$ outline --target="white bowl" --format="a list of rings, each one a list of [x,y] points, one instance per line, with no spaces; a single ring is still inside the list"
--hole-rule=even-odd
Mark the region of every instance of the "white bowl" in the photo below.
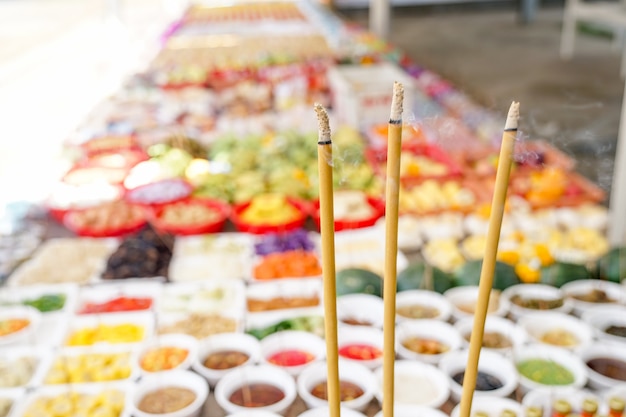
[[[609,402],[611,398],[617,397],[622,399],[626,398],[626,383],[621,383],[621,384],[613,386],[612,388],[606,391],[605,392],[603,396],[604,401],[607,403]]]
[[[340,381],[350,382],[358,386],[363,390],[363,394],[359,397],[353,400],[341,402],[340,406],[360,411],[364,411],[372,400],[376,389],[376,380],[372,372],[364,366],[356,363],[340,360],[339,363],[339,371]],[[312,364],[306,367],[297,379],[297,385],[298,393],[309,408],[322,407],[328,407],[328,401],[319,398],[311,394],[311,391],[316,385],[327,381],[327,361],[320,361]]]
[[[198,341],[194,337],[184,334],[177,334],[173,333],[159,336],[145,344],[137,357],[138,362],[137,366],[142,373],[149,374],[155,373],[155,372],[146,370],[141,366],[141,362],[144,356],[149,352],[154,349],[166,347],[171,347],[184,349],[187,351],[187,355],[181,363],[171,369],[156,372],[170,372],[176,370],[185,370],[190,368],[197,357],[198,347]]]
[[[84,287],[80,289],[75,307],[75,314],[113,314],[154,311],[158,311],[158,305],[163,286],[161,282],[156,281],[144,282],[130,282],[108,281],[94,286]],[[102,304],[119,297],[138,298],[147,298],[151,300],[151,305],[149,309],[139,310],[124,311],[101,313],[80,313],[88,303],[95,304]]]
[[[452,313],[454,321],[461,320],[467,318],[473,318],[474,314],[473,313],[469,313],[459,308],[462,305],[475,305],[478,299],[479,286],[460,286],[447,290],[443,295],[451,304],[453,308]],[[497,316],[502,317],[506,315],[509,309],[509,302],[496,290],[492,290],[490,297],[490,304],[496,302],[495,298],[497,293],[497,307],[487,316]]]
[[[311,333],[304,331],[293,331],[289,330],[275,333],[266,337],[260,342],[261,356],[261,361],[269,365],[279,367],[283,369],[293,376],[298,376],[306,366],[312,362],[323,359],[326,353],[326,345],[323,339]],[[290,366],[282,366],[273,364],[268,360],[271,356],[280,352],[289,350],[296,350],[308,353],[313,357],[310,361],[302,365]]]
[[[592,326],[595,331],[595,335],[598,339],[607,343],[615,344],[619,346],[626,347],[626,337],[622,337],[609,334],[604,331],[611,326],[622,326],[626,327],[626,307],[614,305],[615,306],[603,306],[583,313],[582,320]]]
[[[108,326],[114,326],[127,324],[131,324],[139,327],[143,329],[143,336],[142,340],[126,343],[97,342],[90,346],[100,345],[111,346],[109,345],[120,344],[138,346],[151,337],[154,333],[154,329],[155,319],[153,314],[144,312],[138,312],[134,313],[101,314],[74,316],[68,326],[67,333],[63,342],[66,347],[70,337],[76,332],[90,328],[95,328],[101,325]],[[72,347],[84,348],[89,345],[77,345]]]
[[[251,410],[248,411],[238,412],[237,413],[229,414],[228,417],[281,417],[281,415],[276,413],[266,411],[249,409]]]
[[[580,353],[580,357],[585,364],[590,360],[596,358],[610,358],[626,363],[626,349],[613,345],[601,343],[596,343],[589,346]],[[594,370],[588,365],[586,365],[590,387],[599,390],[603,390],[612,388],[617,385],[626,383],[626,381],[608,377]]]
[[[452,313],[452,304],[442,295],[433,291],[425,290],[410,290],[399,292],[396,297],[396,309],[406,306],[417,305],[434,308],[438,310],[439,314],[431,319],[444,321],[448,321]],[[419,319],[414,319],[396,314],[396,321],[401,322],[406,321],[421,320]]]
[[[7,307],[0,310],[0,322],[12,319],[25,319],[30,322],[23,329],[0,337],[0,345],[31,344],[41,321],[41,313],[34,308],[25,306],[14,306],[10,307]]]
[[[229,401],[230,395],[245,383],[251,384],[260,383],[264,383],[272,385],[282,390],[284,394],[284,398],[276,403],[263,407],[255,407],[254,410],[266,411],[275,413],[282,414],[290,407],[296,398],[297,394],[295,381],[291,375],[281,368],[275,366],[265,365],[258,365],[254,366],[244,366],[231,371],[224,376],[218,383],[215,389],[215,397],[218,404],[228,413],[247,412],[250,408],[237,405]]]
[[[533,342],[565,348],[569,350],[573,350],[578,351],[585,348],[593,342],[593,330],[588,324],[572,316],[563,313],[553,312],[540,312],[522,316],[518,321],[519,326],[525,330]],[[548,332],[557,330],[562,330],[572,334],[576,338],[578,343],[572,346],[561,346],[549,343],[542,340],[542,336]]]
[[[394,404],[394,417],[417,417],[415,416],[424,417],[447,417],[448,415],[437,409],[429,407],[417,405],[398,404]],[[384,417],[382,409],[375,414],[374,417]]]
[[[440,407],[447,401],[450,394],[450,384],[448,376],[439,369],[432,365],[410,360],[396,360],[394,369],[395,405],[421,405],[436,408]],[[383,400],[383,367],[379,367],[375,372],[375,376],[377,380],[377,390],[375,394],[380,406]],[[418,378],[422,383],[422,387],[419,386]]]
[[[561,289],[568,298],[572,299],[573,310],[575,314],[580,315],[588,311],[601,307],[615,305],[624,305],[626,302],[626,288],[619,284],[609,281],[593,279],[580,280],[572,281],[562,286]],[[598,303],[583,301],[572,297],[578,295],[586,293],[594,289],[604,291],[609,298],[615,300],[615,303]]]
[[[248,360],[240,366],[255,364],[261,359],[261,353],[259,341],[252,336],[242,333],[221,333],[209,337],[200,341],[199,344],[197,354],[192,366],[193,370],[201,375],[208,381],[211,386],[215,386],[222,377],[235,368],[220,370],[207,368],[203,364],[205,360],[210,354],[221,351],[235,350],[244,353],[248,355]]]
[[[347,294],[337,298],[337,312],[338,324],[341,326],[355,326],[342,321],[348,318],[368,323],[371,327],[382,328],[383,324],[384,310],[384,304],[380,297],[368,294]]]
[[[381,354],[378,358],[367,360],[352,359],[341,355],[339,356],[343,359],[361,364],[371,369],[375,369],[382,364],[383,359],[382,350],[383,352],[384,336],[382,330],[374,328],[362,327],[340,327],[338,330],[338,349],[340,350],[349,345],[364,345],[373,347],[380,350]]]
[[[564,385],[547,385],[536,382],[528,378],[518,371],[521,389],[524,393],[534,389],[541,390],[551,390],[557,388],[581,388],[587,383],[587,370],[585,365],[580,358],[570,351],[566,349],[550,346],[538,344],[527,345],[515,350],[514,354],[514,358],[516,369],[520,362],[533,359],[541,359],[551,361],[565,368],[573,374],[574,380],[572,383]]]
[[[298,417],[330,417],[330,412],[328,406],[323,407],[319,407],[310,409],[303,412],[298,415]],[[343,417],[365,417],[365,415],[359,412],[345,407],[340,407],[340,415]]]
[[[33,358],[35,362],[32,375],[26,383],[17,387],[0,387],[0,391],[9,389],[10,390],[21,388],[32,388],[41,385],[43,379],[53,359],[54,350],[47,346],[16,345],[0,348],[0,361],[11,363],[22,358]]]
[[[572,388],[556,388],[550,391],[542,390],[533,390],[527,393],[523,398],[522,403],[525,408],[536,407],[543,410],[543,415],[548,416],[550,415],[554,402],[558,400],[565,400],[571,403],[573,410],[581,410],[583,400],[590,399],[596,400],[600,404],[602,399],[597,395],[587,390],[584,390]],[[603,411],[597,410],[601,413]]]
[[[74,309],[79,290],[79,285],[68,283],[59,283],[57,284],[47,284],[31,285],[23,287],[6,288],[5,294],[0,295],[0,304],[5,301],[10,304],[17,303],[21,305],[24,301],[37,299],[45,295],[59,294],[65,296],[65,302],[63,306],[60,310],[50,312],[42,313],[45,316],[55,315],[63,313],[69,313],[74,311]]]
[[[525,315],[533,313],[552,312],[556,312],[569,313],[573,306],[571,299],[567,298],[564,293],[560,289],[544,284],[518,284],[510,287],[503,291],[502,295],[510,304],[510,312],[511,318],[515,320]],[[562,306],[548,310],[540,310],[522,307],[512,302],[511,299],[517,295],[526,298],[540,299],[544,300],[563,299]]]
[[[480,352],[478,367],[479,371],[485,372],[499,379],[504,384],[500,388],[489,391],[475,391],[475,396],[506,397],[510,395],[517,387],[518,383],[518,375],[516,369],[509,360],[498,354],[489,350],[485,350]],[[456,402],[460,401],[462,395],[463,387],[453,380],[454,375],[464,370],[467,366],[469,350],[463,350],[450,353],[444,356],[439,364],[439,368],[450,378],[451,398]]]
[[[201,377],[192,372],[179,370],[165,373],[155,373],[143,376],[141,380],[136,384],[131,396],[130,405],[131,414],[135,417],[199,417],[203,411],[203,407],[209,395],[209,387],[206,381]],[[189,389],[195,393],[196,397],[192,403],[180,410],[171,413],[157,414],[147,413],[142,411],[137,408],[140,402],[145,395],[158,389],[162,389],[167,387],[173,387]]]
[[[474,395],[470,411],[470,415],[473,415],[478,412],[486,413],[488,417],[499,417],[504,410],[511,410],[518,416],[524,415],[524,410],[521,404],[511,399],[490,396]],[[460,411],[460,404],[458,404],[452,411],[450,415],[452,417],[459,417]]]
[[[505,318],[494,316],[487,316],[485,321],[484,332],[496,332],[501,334],[506,337],[511,341],[512,347],[508,348],[491,348],[483,347],[483,349],[492,351],[507,355],[512,352],[512,349],[519,347],[526,343],[528,336],[524,330],[513,322]],[[473,331],[474,318],[466,318],[455,323],[454,326],[459,332],[464,341],[464,346],[469,346],[469,342],[464,338]]]
[[[396,330],[396,350],[401,359],[405,359],[418,360],[427,363],[436,364],[447,354],[460,348],[463,344],[463,340],[458,330],[448,323],[435,320],[422,319],[422,320],[407,321],[399,324]],[[412,337],[418,337],[437,341],[447,346],[448,351],[438,354],[421,354],[407,348],[402,344],[405,340]]]

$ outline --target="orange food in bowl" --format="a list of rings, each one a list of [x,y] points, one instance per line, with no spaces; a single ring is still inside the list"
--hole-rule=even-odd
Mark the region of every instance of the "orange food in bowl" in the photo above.
[[[254,267],[254,277],[259,280],[267,280],[279,278],[294,277],[307,277],[320,275],[322,271],[317,257],[314,253],[300,250],[295,250],[278,253],[273,253],[263,257],[262,261]]]
[[[169,346],[160,347],[149,350],[141,359],[140,364],[142,369],[149,372],[156,372],[170,370],[175,368],[181,364],[187,357],[189,353],[187,349]]]
[[[0,337],[8,335],[19,331],[24,329],[30,324],[30,320],[26,319],[9,319],[5,320],[0,320]]]

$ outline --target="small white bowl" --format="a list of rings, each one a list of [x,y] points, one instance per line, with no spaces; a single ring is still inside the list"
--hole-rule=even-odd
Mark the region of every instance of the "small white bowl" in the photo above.
[[[40,385],[52,362],[55,351],[48,346],[36,345],[18,345],[0,348],[0,361],[11,363],[22,358],[33,358],[35,362],[32,375],[26,383],[17,387],[0,387],[0,391],[7,390],[12,390],[20,388],[32,388]]]
[[[329,417],[330,415],[329,406],[319,407],[310,409],[303,412],[298,415],[298,417]],[[343,417],[365,417],[365,415],[359,412],[345,407],[340,407],[340,415]]]
[[[20,402],[24,399],[26,391],[22,388],[13,388],[9,389],[0,389],[0,400],[9,400],[11,404],[7,417],[16,416],[21,415],[16,412],[20,407]]]
[[[282,390],[284,394],[284,398],[276,403],[263,407],[255,407],[254,411],[265,411],[282,414],[290,407],[296,398],[297,394],[295,381],[291,375],[281,368],[275,366],[265,365],[258,365],[254,366],[246,366],[240,367],[226,374],[218,383],[215,389],[215,399],[222,409],[228,413],[246,412],[252,408],[245,407],[232,403],[229,399],[232,393],[245,384],[265,383],[276,387]]]
[[[473,415],[478,412],[486,413],[488,417],[499,417],[504,410],[511,410],[518,416],[524,415],[524,409],[521,404],[511,399],[490,396],[474,395],[471,406],[470,415]],[[458,404],[452,411],[450,415],[452,417],[459,417],[460,411],[460,404]]]
[[[209,387],[206,381],[201,377],[191,372],[182,370],[163,373],[156,373],[148,375],[144,375],[140,381],[136,384],[131,396],[130,406],[131,414],[135,417],[198,417],[202,414],[203,407],[209,395]],[[157,414],[147,413],[138,409],[138,406],[143,397],[149,393],[167,387],[173,387],[189,389],[195,393],[196,397],[192,403],[180,410],[171,413]]]
[[[626,347],[626,337],[622,337],[606,333],[606,330],[611,326],[622,326],[626,327],[626,307],[614,305],[615,306],[603,306],[583,313],[582,320],[592,326],[595,331],[595,336],[600,340],[607,343],[615,344],[619,346]]]
[[[518,284],[510,287],[502,292],[502,298],[506,299],[510,306],[510,312],[511,318],[515,320],[525,315],[533,313],[552,312],[556,312],[569,313],[573,307],[571,299],[567,298],[564,293],[560,289],[544,284]],[[564,303],[559,307],[548,310],[541,310],[521,307],[510,300],[517,295],[527,298],[547,300],[562,299]]]
[[[475,305],[478,299],[479,286],[462,286],[449,289],[443,295],[451,304],[453,308],[452,312],[453,316],[453,322],[467,318],[473,318],[474,314],[463,310],[459,306],[468,305]],[[490,297],[490,303],[497,303],[492,312],[488,313],[488,316],[495,316],[504,317],[507,313],[509,309],[509,302],[496,290],[492,290]]]
[[[566,349],[546,345],[536,344],[527,345],[515,350],[514,355],[515,365],[517,369],[518,364],[526,360],[539,359],[551,361],[565,368],[573,374],[574,380],[571,384],[561,385],[547,385],[536,382],[526,377],[518,370],[520,385],[523,393],[533,390],[552,390],[556,388],[581,388],[587,383],[587,370],[585,365],[580,358],[570,351]]]
[[[510,320],[501,317],[493,316],[487,316],[484,328],[484,332],[495,332],[501,334],[510,340],[512,346],[508,348],[491,348],[483,347],[483,349],[492,351],[507,355],[512,352],[512,350],[525,344],[528,338],[528,336],[524,329],[523,329]],[[459,332],[464,341],[464,346],[469,346],[469,342],[465,339],[466,335],[470,335],[473,329],[474,318],[466,318],[455,323],[454,326]]]
[[[450,394],[450,384],[448,376],[435,366],[416,361],[406,360],[396,360],[394,367],[395,405],[420,405],[435,408],[441,407],[448,399]],[[377,390],[375,394],[380,406],[383,400],[383,367],[379,367],[374,373],[377,380]],[[421,382],[421,386],[419,385],[418,378]]]
[[[323,339],[311,333],[304,331],[295,331],[289,330],[275,333],[266,337],[260,342],[261,356],[261,361],[266,364],[279,367],[283,369],[293,376],[299,375],[305,367],[314,361],[320,360],[324,358],[326,353],[326,345]],[[287,351],[290,350],[296,350],[308,353],[313,357],[310,361],[302,365],[290,366],[284,366],[273,364],[268,360],[271,356],[282,351]]]
[[[154,333],[155,318],[153,314],[144,312],[127,313],[127,312],[113,314],[98,314],[74,316],[68,326],[66,335],[63,342],[66,347],[75,348],[73,347],[81,348],[99,345],[109,346],[114,345],[124,345],[136,347],[151,337]],[[79,331],[87,329],[94,329],[101,325],[106,326],[115,326],[129,324],[143,328],[143,336],[141,340],[125,343],[96,342],[94,345],[81,345],[69,346],[68,343],[73,334]]]
[[[198,347],[197,355],[192,365],[192,369],[206,379],[211,386],[215,386],[220,379],[225,375],[236,368],[221,370],[207,368],[203,364],[207,357],[211,354],[216,352],[233,350],[247,354],[249,359],[240,366],[257,364],[261,357],[260,342],[252,336],[242,333],[221,333],[209,337],[200,341]]]
[[[25,319],[30,322],[22,329],[4,336],[0,336],[0,346],[2,345],[6,346],[10,345],[25,344],[25,345],[32,344],[34,338],[41,321],[41,313],[34,308],[25,306],[15,306],[11,307],[7,307],[0,310],[0,321],[15,319]]]
[[[500,388],[489,391],[475,391],[475,396],[506,397],[510,395],[517,387],[518,383],[518,375],[516,369],[509,360],[498,354],[488,350],[483,350],[480,355],[478,366],[479,371],[485,372],[499,379],[504,384]],[[451,398],[456,402],[460,401],[462,395],[463,387],[452,379],[454,375],[464,370],[467,366],[469,352],[467,349],[446,354],[439,364],[439,368],[450,378]]]
[[[354,359],[343,356],[340,353],[340,357],[345,360],[355,362],[365,366],[370,369],[374,369],[378,367],[382,364],[383,358],[382,354],[384,342],[384,336],[382,330],[374,328],[362,327],[353,327],[342,327],[338,329],[338,350],[341,351],[341,349],[349,345],[362,345],[371,346],[380,350],[381,354],[379,357],[369,360],[364,360]]]
[[[422,320],[409,321],[401,323],[397,326],[396,333],[396,350],[401,359],[405,359],[418,360],[427,363],[436,364],[447,354],[460,348],[463,344],[463,340],[458,330],[448,323],[435,320],[422,319]],[[421,354],[407,348],[402,344],[405,340],[412,337],[418,337],[437,341],[447,346],[448,351],[438,354]]]
[[[356,363],[340,360],[339,363],[339,371],[340,381],[350,382],[358,386],[363,390],[363,394],[358,398],[348,401],[342,401],[340,406],[364,412],[373,398],[376,390],[376,380],[372,372],[364,366]],[[311,391],[316,385],[327,381],[327,361],[320,361],[307,366],[299,376],[297,380],[297,389],[300,396],[309,408],[322,407],[328,407],[328,401],[319,398],[313,395]]]
[[[452,304],[442,295],[433,291],[425,290],[409,290],[400,292],[396,295],[396,310],[401,307],[415,305],[419,305],[432,308],[438,310],[439,314],[431,319],[444,321],[448,321],[452,313]],[[410,321],[419,320],[421,319],[414,319],[397,314],[396,315],[396,322]]]
[[[543,410],[543,415],[548,416],[550,415],[554,402],[558,400],[567,400],[572,406],[572,410],[580,410],[584,400],[589,399],[595,400],[599,403],[601,403],[601,398],[597,395],[587,390],[576,389],[572,388],[556,388],[550,391],[542,390],[533,390],[527,393],[522,400],[522,404],[525,408],[536,407]],[[603,411],[597,410],[601,413]]]
[[[604,401],[607,403],[609,402],[611,398],[617,397],[622,399],[626,398],[626,383],[621,383],[623,384],[616,385],[614,386],[610,389],[605,392],[603,396]]]
[[[145,355],[152,350],[167,347],[171,347],[184,349],[187,351],[187,355],[181,363],[171,369],[155,372],[170,372],[176,370],[186,370],[190,368],[197,356],[198,346],[198,341],[194,337],[184,334],[177,334],[173,333],[159,336],[144,345],[145,346],[141,349],[137,358],[138,361],[137,366],[140,370],[142,374],[149,374],[156,373],[145,369],[140,365]]]
[[[109,281],[93,286],[81,288],[75,306],[75,314],[113,314],[154,311],[158,311],[158,305],[163,287],[162,283],[157,281],[141,282],[121,282],[117,281]],[[146,298],[152,300],[149,309],[139,310],[121,311],[101,313],[81,313],[88,303],[102,304],[119,297],[140,298]]]
[[[580,280],[572,281],[562,286],[561,289],[567,297],[571,299],[574,313],[579,316],[588,311],[601,307],[615,305],[624,305],[626,302],[626,288],[619,284],[609,281],[593,279]],[[578,300],[572,296],[586,293],[594,289],[604,291],[609,298],[616,301],[613,303],[597,303]]]
[[[437,409],[429,407],[417,405],[399,404],[394,404],[394,417],[417,417],[415,416],[424,417],[447,417],[448,415]],[[375,414],[374,417],[383,417],[383,411],[381,410]]]
[[[626,363],[626,349],[613,345],[601,343],[596,343],[589,346],[580,353],[581,360],[586,364],[589,381],[588,382],[590,387],[597,390],[607,390],[617,385],[626,383],[626,381],[621,380],[608,377],[594,370],[587,364],[589,360],[597,358],[608,358],[617,360]]]
[[[238,413],[229,414],[228,417],[281,417],[281,415],[276,413],[266,411],[256,410],[250,409],[249,411],[237,412]]]
[[[522,317],[518,320],[518,325],[526,331],[532,341],[542,344],[564,348],[571,350],[578,351],[585,348],[593,342],[593,330],[588,324],[572,316],[563,313],[553,312],[540,312],[529,314]],[[543,341],[542,338],[545,333],[556,330],[562,330],[571,334],[577,339],[577,343],[572,346],[560,346]]]
[[[384,310],[384,305],[381,298],[370,294],[347,294],[337,298],[337,312],[338,324],[341,326],[356,326],[360,327],[360,325],[354,325],[343,322],[346,319],[352,319],[368,323],[370,327],[382,328],[383,324]]]

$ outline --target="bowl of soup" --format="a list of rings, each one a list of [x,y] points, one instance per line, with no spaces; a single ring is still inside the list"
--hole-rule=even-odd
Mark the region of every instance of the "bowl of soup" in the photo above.
[[[524,329],[534,343],[535,342],[565,348],[571,350],[580,350],[593,343],[593,330],[588,324],[570,315],[556,312],[542,312],[525,315],[518,320],[518,325]]]
[[[582,351],[580,355],[587,368],[590,387],[599,390],[603,390],[612,388],[617,385],[626,383],[626,349],[613,345],[601,343],[595,343]]]
[[[197,355],[198,342],[195,338],[185,334],[175,334],[173,333],[160,336],[145,345],[140,352],[138,356],[139,368],[143,373],[166,372],[176,370],[189,369],[192,365]]]
[[[376,380],[371,370],[364,366],[357,363],[339,360],[339,386],[341,406],[355,410],[364,411],[372,400],[376,389]],[[297,383],[298,394],[304,401],[309,408],[328,406],[327,383],[327,364],[324,360],[312,364],[304,369],[298,378]]]
[[[227,413],[245,412],[249,410],[264,411],[282,414],[292,405],[297,395],[296,385],[292,375],[282,368],[270,365],[263,364],[251,366],[244,366],[231,371],[218,382],[215,389],[215,398],[220,407]]]
[[[595,336],[600,340],[604,342],[617,345],[626,348],[626,307],[614,305],[615,306],[603,306],[583,313],[581,317],[583,321],[590,324],[595,331]]]
[[[509,312],[512,319],[517,319],[528,314],[540,312],[554,312],[569,313],[572,308],[572,301],[558,288],[543,284],[518,284],[510,287],[503,291],[502,296],[509,302],[510,308]]]
[[[526,331],[510,320],[501,317],[493,316],[487,316],[485,323],[484,330],[482,348],[504,354],[508,354],[515,348],[523,345],[527,341],[528,337]],[[474,318],[466,318],[455,323],[454,326],[460,333],[464,340],[464,346],[469,346],[472,331],[473,331]]]
[[[456,321],[470,317],[473,317],[478,299],[479,286],[462,286],[449,289],[444,293],[444,297],[453,305],[452,316],[453,320]],[[497,316],[502,317],[506,315],[509,307],[508,300],[503,297],[500,291],[492,289],[490,295],[487,314],[490,316]]]
[[[198,347],[197,354],[192,366],[193,370],[205,378],[211,386],[215,386],[222,377],[230,371],[242,366],[254,364],[260,360],[261,354],[260,345],[258,340],[252,336],[241,333],[221,333],[209,337],[200,341]]]
[[[138,417],[153,417],[162,415],[169,417],[199,417],[209,394],[209,386],[203,378],[193,372],[179,370],[166,373],[145,374],[136,385],[131,396],[131,415]]]
[[[341,359],[358,363],[365,366],[370,369],[374,369],[382,364],[383,356],[383,346],[384,342],[382,330],[370,327],[340,327],[338,330],[338,354]]]
[[[396,331],[396,347],[399,357],[405,359],[419,360],[426,363],[437,364],[444,355],[460,348],[463,342],[462,338],[458,330],[448,323],[437,320],[428,320],[424,319],[419,321],[403,322],[398,325]]]
[[[597,308],[603,306],[617,305],[626,303],[626,288],[619,284],[610,281],[591,279],[581,280],[572,281],[563,285],[561,289],[568,298],[572,300],[573,312],[579,316],[586,312]]]
[[[306,366],[311,363],[325,358],[326,348],[324,340],[320,337],[309,332],[303,331],[293,331],[289,330],[275,333],[263,338],[260,343],[261,355],[261,361],[266,364],[279,367],[283,369],[294,376],[298,376]]]
[[[383,327],[384,307],[383,302],[380,297],[368,294],[346,294],[337,298],[337,312],[338,324],[342,326],[367,326],[379,328]]]
[[[445,322],[449,319],[452,313],[452,306],[448,300],[442,295],[433,291],[425,290],[409,290],[400,292],[396,295],[396,318],[398,322],[414,320],[429,319],[440,320]]]

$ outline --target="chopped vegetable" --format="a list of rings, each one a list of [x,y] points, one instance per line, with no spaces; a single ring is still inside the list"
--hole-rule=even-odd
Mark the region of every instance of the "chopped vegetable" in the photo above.
[[[0,320],[0,337],[8,335],[19,331],[24,329],[30,324],[30,320],[26,319],[8,319],[6,320]]]
[[[551,360],[543,359],[528,359],[517,364],[518,371],[524,376],[535,382],[546,385],[568,385],[574,383],[574,375],[568,369],[557,363]]]
[[[81,309],[80,314],[87,314],[104,313],[130,311],[147,310],[152,306],[152,298],[136,297],[123,297],[118,297],[102,303],[88,303]]]
[[[74,332],[69,338],[67,342],[67,346],[85,346],[92,345],[96,343],[134,343],[139,342],[145,338],[145,329],[141,326],[127,323],[116,325],[105,325],[101,324],[95,327],[82,329]]]
[[[43,313],[47,312],[51,312],[60,310],[64,307],[66,300],[65,294],[47,294],[34,299],[24,300],[23,304],[37,309],[38,310]]]
[[[66,356],[57,358],[53,364],[44,381],[45,384],[62,384],[79,383],[100,382],[120,380],[129,378],[131,374],[130,353],[107,354],[99,353],[74,356]]]
[[[186,349],[170,346],[165,346],[152,349],[145,353],[145,354],[140,361],[141,368],[150,372],[156,372],[168,370],[175,368],[181,364],[187,357],[190,352]]]
[[[29,404],[22,417],[39,417],[43,416],[68,417],[80,415],[90,417],[119,417],[125,405],[125,399],[124,392],[119,390],[106,390],[96,394],[88,394],[72,391],[63,393],[53,396],[41,396],[36,398]]]
[[[290,251],[270,254],[264,257],[259,264],[254,267],[254,277],[259,280],[268,280],[277,278],[298,277],[308,277],[321,275],[322,271],[317,257],[314,253],[301,250],[292,250]]]

